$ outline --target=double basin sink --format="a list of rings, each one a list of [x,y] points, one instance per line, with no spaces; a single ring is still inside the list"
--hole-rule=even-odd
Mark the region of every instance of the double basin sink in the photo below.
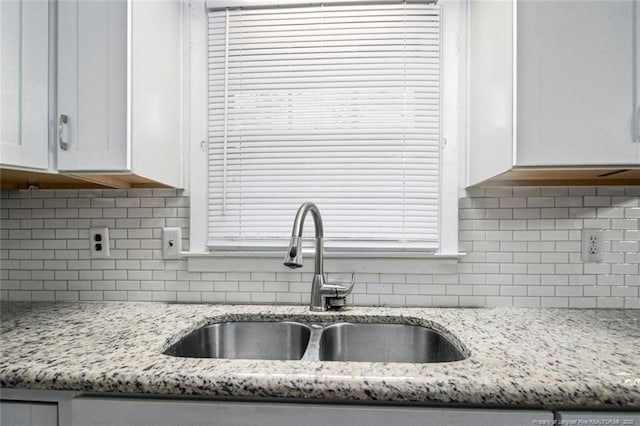
[[[163,353],[171,356],[197,358],[284,360],[323,361],[432,363],[458,361],[468,358],[468,352],[438,331],[426,327],[404,324],[335,322],[329,323],[316,323],[289,321],[231,321],[207,325],[193,331],[168,347]]]

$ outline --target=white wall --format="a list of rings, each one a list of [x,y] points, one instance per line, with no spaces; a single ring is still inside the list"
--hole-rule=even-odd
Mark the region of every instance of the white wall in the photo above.
[[[350,302],[363,305],[595,307],[640,308],[640,225],[640,187],[477,188],[459,202],[460,251],[468,253],[459,263],[445,261],[430,274],[356,274],[356,286]],[[309,296],[311,277],[309,273],[291,272],[258,273],[230,271],[212,273],[188,272],[186,260],[162,260],[160,239],[163,226],[183,227],[183,236],[189,236],[189,199],[174,189],[146,190],[56,190],[2,191],[0,199],[0,300],[52,301],[79,300],[281,303],[307,304]],[[580,261],[580,231],[583,227],[604,229],[604,263],[585,264]],[[111,259],[90,260],[88,234],[91,226],[109,226],[111,242]],[[189,248],[185,239],[183,249]]]

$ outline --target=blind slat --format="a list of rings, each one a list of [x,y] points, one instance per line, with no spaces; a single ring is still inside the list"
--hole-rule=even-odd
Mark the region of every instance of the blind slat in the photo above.
[[[209,94],[209,153],[209,224],[208,237],[211,247],[259,247],[288,239],[295,211],[303,201],[314,201],[322,211],[327,239],[364,246],[437,248],[439,228],[440,123],[440,12],[438,6],[421,4],[347,4],[339,5],[209,10]]]

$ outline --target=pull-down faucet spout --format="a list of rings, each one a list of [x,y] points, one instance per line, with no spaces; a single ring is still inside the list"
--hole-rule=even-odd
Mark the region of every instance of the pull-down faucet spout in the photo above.
[[[305,202],[300,207],[295,218],[289,248],[284,264],[291,268],[298,268],[302,267],[302,250],[301,239],[303,231],[304,221],[308,212],[311,212],[314,222],[316,239],[315,254],[315,274],[323,275],[323,225],[321,215],[317,206],[310,202]]]
[[[321,215],[317,206],[313,203],[309,202],[305,202],[300,207],[297,212],[294,222],[291,239],[289,245],[284,261],[284,265],[290,268],[299,268],[303,266],[302,261],[302,236],[304,221],[308,212],[311,212],[314,221],[315,231],[315,267],[311,293],[310,309],[313,311],[325,311],[332,306],[338,308],[345,305],[345,297],[353,290],[353,282],[349,285],[326,282],[324,275],[323,230],[323,225]]]

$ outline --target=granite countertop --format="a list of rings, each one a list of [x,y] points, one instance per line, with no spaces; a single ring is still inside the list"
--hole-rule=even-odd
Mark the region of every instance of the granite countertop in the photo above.
[[[0,387],[154,394],[323,399],[354,401],[378,400],[429,405],[449,404],[462,405],[471,404],[542,407],[640,408],[640,310],[486,309],[388,308],[352,307],[341,313],[312,313],[304,306],[248,306],[135,303],[4,303],[0,307]],[[390,317],[395,321],[429,325],[446,330],[458,337],[472,356],[463,361],[429,364],[238,360],[175,358],[161,353],[176,337],[206,323],[245,318],[272,319],[290,315],[299,320],[322,321],[339,319],[372,323]]]

